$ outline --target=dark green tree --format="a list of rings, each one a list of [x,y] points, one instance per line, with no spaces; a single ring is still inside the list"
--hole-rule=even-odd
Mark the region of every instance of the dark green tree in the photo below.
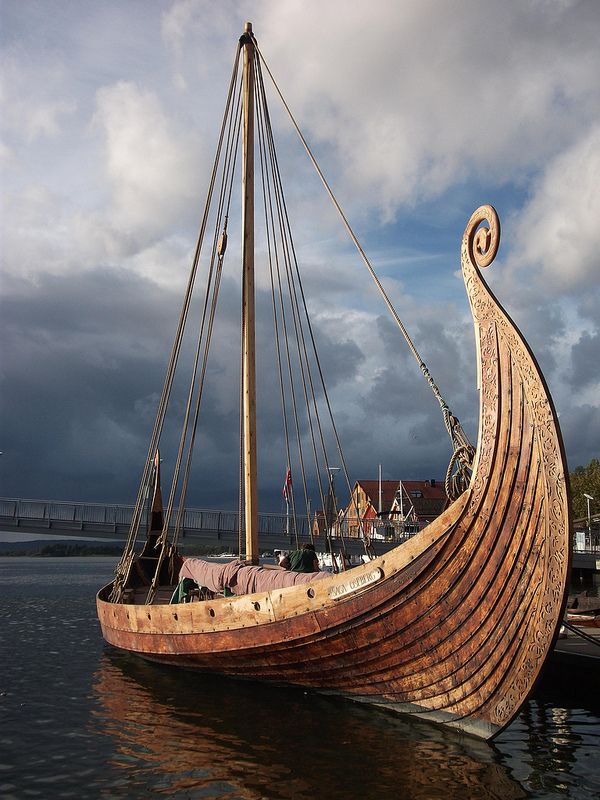
[[[592,515],[600,512],[600,462],[597,458],[593,458],[587,467],[579,466],[570,474],[570,483],[571,487],[573,515],[574,519],[581,519],[587,517],[587,501],[583,494],[591,495],[594,499],[590,504],[590,511]]]

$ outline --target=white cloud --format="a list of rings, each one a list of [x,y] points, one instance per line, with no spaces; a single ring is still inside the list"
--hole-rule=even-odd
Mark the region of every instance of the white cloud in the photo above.
[[[577,293],[587,287],[600,284],[600,191],[600,123],[587,132],[567,150],[551,161],[536,184],[532,197],[520,215],[516,231],[516,238],[511,257],[512,270],[522,267],[535,270],[536,284],[545,286],[545,291]]]
[[[333,145],[345,170],[348,190],[360,191],[362,200],[378,204],[388,217],[395,215],[398,205],[437,196],[455,182],[475,176],[496,181],[517,180],[567,144],[581,127],[599,116],[600,86],[594,76],[600,74],[600,51],[597,46],[598,10],[582,4],[575,10],[560,4],[509,4],[473,2],[443,3],[436,2],[400,3],[387,0],[366,6],[362,4],[298,2],[272,5],[263,29],[256,28],[258,39],[278,75],[298,117],[310,126],[312,135]],[[300,32],[292,45],[290,31]]]
[[[235,21],[239,20],[239,35],[242,31],[243,9],[247,3],[212,2],[212,0],[175,0],[161,15],[161,36],[173,59],[173,85],[179,93],[194,94],[198,86],[198,81],[216,79],[220,81],[229,67],[236,43],[235,34]],[[205,94],[203,104],[209,104],[214,98]],[[265,3],[257,3],[260,8]]]
[[[44,69],[26,59],[18,49],[3,53],[0,63],[0,103],[3,109],[2,120],[2,128],[17,142],[24,141],[30,144],[39,138],[56,138],[77,109],[77,103],[73,98],[65,97],[65,72],[61,64],[53,62],[45,65]]]
[[[0,141],[0,166],[7,167],[14,163],[15,159],[14,153],[9,146],[4,143],[5,142]]]
[[[178,237],[165,237],[165,238],[143,249],[124,260],[124,267],[136,273],[171,291],[178,291],[182,293],[186,283],[191,263],[192,254],[189,240]]]
[[[156,94],[126,81],[98,90],[94,126],[101,136],[91,137],[87,131],[78,141],[79,172],[71,174],[69,155],[62,164],[63,185],[53,180],[52,169],[33,175],[35,181],[5,193],[3,214],[5,271],[31,279],[43,272],[61,274],[93,268],[100,264],[119,265],[157,281],[180,280],[179,269],[183,255],[191,249],[191,241],[177,242],[177,232],[196,225],[200,215],[201,195],[206,182],[200,139],[169,120]],[[23,155],[18,159],[5,145],[7,165],[22,177],[27,177]],[[72,186],[84,177],[85,198],[76,199]],[[174,256],[178,262],[159,263],[159,254],[165,257]],[[66,142],[60,150],[61,157],[70,152]]]
[[[103,129],[106,143],[106,166],[115,205],[113,216],[118,227],[148,230],[172,226],[184,215],[189,216],[187,205],[198,202],[198,182],[204,177],[198,146],[190,134],[181,132],[168,119],[156,95],[129,82],[121,82],[116,85],[103,88],[98,92],[95,121]]]
[[[3,201],[2,228],[4,271],[28,279],[41,272],[66,272],[70,266],[64,263],[65,248],[65,239],[68,235],[68,227],[62,213],[62,206],[47,188],[40,185],[26,187],[21,193],[13,195],[4,194]]]

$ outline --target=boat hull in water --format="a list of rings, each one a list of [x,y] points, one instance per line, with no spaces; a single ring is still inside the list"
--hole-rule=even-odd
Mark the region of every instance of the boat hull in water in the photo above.
[[[570,561],[570,516],[564,452],[554,408],[540,370],[523,338],[483,281],[478,265],[486,266],[495,256],[499,234],[496,213],[485,205],[469,221],[462,244],[462,268],[475,326],[481,399],[478,445],[470,487],[440,517],[406,543],[360,567],[304,585],[262,593],[190,603],[140,605],[109,602],[111,585],[100,591],[96,604],[104,637],[111,644],[154,661],[233,676],[308,687],[440,722],[482,738],[491,739],[513,719],[532,689],[555,642],[564,610]]]

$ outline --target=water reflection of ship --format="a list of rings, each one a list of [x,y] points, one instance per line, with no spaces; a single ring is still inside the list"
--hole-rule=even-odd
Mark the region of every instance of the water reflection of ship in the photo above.
[[[501,763],[493,746],[418,722],[365,710],[362,706],[297,690],[238,682],[212,675],[202,676],[153,667],[119,653],[104,654],[95,676],[94,691],[100,707],[93,713],[99,732],[115,739],[115,753],[110,766],[123,771],[123,778],[143,791],[158,787],[168,797],[186,796],[253,798],[314,798],[316,789],[321,797],[397,797],[399,792],[411,797],[439,796],[501,800],[528,796]]]
[[[571,796],[567,787],[579,786],[582,790],[581,797],[592,797],[581,784],[587,782],[590,766],[589,760],[578,763],[578,753],[585,752],[579,730],[584,730],[590,726],[583,713],[577,720],[578,712],[558,705],[555,697],[545,697],[539,690],[534,700],[525,705],[515,724],[500,738],[498,746],[502,752],[509,754],[504,763],[510,763],[510,756],[518,760],[520,773],[530,790],[551,793],[555,792],[557,785],[561,786],[565,796]]]

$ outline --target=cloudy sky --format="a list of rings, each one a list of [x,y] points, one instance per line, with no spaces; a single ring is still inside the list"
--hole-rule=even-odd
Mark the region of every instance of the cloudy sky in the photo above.
[[[260,48],[347,214],[438,385],[474,441],[478,410],[472,325],[459,269],[460,238],[468,217],[482,202],[495,205],[503,222],[501,252],[485,277],[528,339],[545,373],[560,417],[570,470],[600,455],[600,4],[595,0],[359,0],[238,2],[197,0],[0,0],[2,228],[0,496],[129,503],[134,500],[193,250],[237,40],[247,19],[252,20]],[[381,462],[385,479],[443,477],[451,451],[437,406],[288,129],[278,136],[295,236],[351,478],[375,478]],[[239,305],[239,281],[233,246],[223,279],[221,340],[215,344],[214,387],[207,395],[191,502],[204,507],[235,508],[237,491],[237,341],[232,324]],[[277,393],[268,374],[259,389],[263,509],[279,510],[286,454],[275,430]],[[257,306],[268,308],[268,280],[259,272]],[[268,329],[259,327],[258,344],[269,342]]]

